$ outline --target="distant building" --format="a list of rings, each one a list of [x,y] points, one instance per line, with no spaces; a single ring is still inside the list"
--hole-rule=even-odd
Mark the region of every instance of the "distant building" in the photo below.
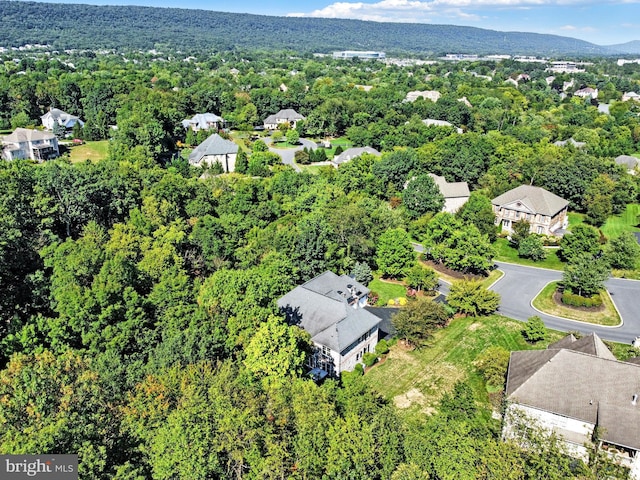
[[[464,131],[460,128],[455,126],[449,122],[443,120],[429,119],[425,119],[421,121],[427,126],[448,127],[455,129],[457,133],[462,134],[463,132]]]
[[[59,156],[59,150],[58,141],[56,137],[53,133],[22,128],[17,128],[13,133],[2,138],[2,158],[7,160],[24,159],[29,159],[39,161],[43,161],[55,158]]]
[[[84,126],[84,122],[78,117],[67,113],[57,108],[52,108],[44,115],[40,117],[44,128],[52,132],[56,124],[60,125],[66,130],[72,130],[76,123],[79,123],[82,128]]]
[[[364,147],[355,147],[349,148],[345,150],[340,154],[334,157],[331,163],[336,167],[355,158],[360,156],[365,153],[377,156],[380,156],[380,152],[372,147],[366,146]]]
[[[368,60],[380,60],[386,58],[385,52],[371,51],[335,51],[332,55],[334,59],[349,59],[356,58]]]
[[[599,93],[597,87],[596,89],[589,87],[585,87],[587,88],[580,89],[575,92],[574,91],[574,96],[585,98],[597,99]]]
[[[202,130],[217,130],[224,127],[224,119],[217,115],[211,113],[195,114],[192,118],[183,120],[181,125],[186,129],[191,129],[195,132]]]
[[[635,174],[640,167],[640,158],[633,156],[621,155],[615,158],[615,163],[619,165],[623,165],[629,173]]]
[[[455,213],[467,202],[470,196],[470,193],[467,182],[447,182],[445,178],[434,174],[429,174],[433,179],[435,183],[438,187],[445,200],[445,203],[442,210],[449,213]]]
[[[633,101],[640,102],[640,94],[637,93],[632,91],[633,92],[628,92],[623,94],[622,99],[622,101]]]
[[[227,173],[235,171],[235,165],[239,146],[232,141],[224,139],[216,133],[210,136],[190,153],[188,161],[191,165],[198,166],[212,165],[217,162],[222,166],[223,170]]]
[[[566,227],[568,222],[567,213],[569,202],[554,194],[542,188],[528,185],[521,185],[497,197],[492,200],[493,210],[496,217],[496,225],[502,224],[502,229],[511,232],[513,227],[513,223],[522,220],[529,222],[531,233],[550,235],[556,231]]]
[[[576,148],[582,148],[586,147],[586,143],[584,142],[579,142],[572,138],[567,139],[569,140],[558,141],[554,142],[554,145],[560,147],[565,147],[568,145],[570,145]]]
[[[404,101],[407,102],[413,102],[420,98],[426,99],[430,100],[435,103],[441,97],[441,93],[437,91],[411,91],[406,94]]]
[[[277,129],[279,125],[284,124],[288,124],[290,128],[296,128],[297,122],[301,120],[305,120],[305,117],[292,109],[284,109],[273,115],[268,116],[264,121],[264,130],[273,130]]]

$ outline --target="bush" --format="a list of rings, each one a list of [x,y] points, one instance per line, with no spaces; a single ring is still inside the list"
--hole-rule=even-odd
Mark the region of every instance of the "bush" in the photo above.
[[[378,358],[376,354],[374,353],[368,352],[363,354],[362,360],[366,367],[370,367],[374,365],[376,362]]]
[[[541,318],[537,316],[533,316],[528,319],[522,331],[522,334],[525,340],[531,343],[534,343],[545,339],[546,334],[546,328]]]
[[[488,385],[496,387],[504,385],[505,378],[510,356],[510,352],[504,348],[499,346],[491,346],[484,351],[479,355],[474,363],[479,372],[483,377]]]
[[[602,306],[602,299],[599,293],[590,297],[584,297],[573,293],[569,291],[565,291],[562,295],[562,303],[570,306],[579,307],[586,307],[590,308]]]
[[[381,339],[377,344],[375,348],[375,353],[379,355],[383,355],[388,353],[389,352],[389,348],[388,344],[385,339]]]

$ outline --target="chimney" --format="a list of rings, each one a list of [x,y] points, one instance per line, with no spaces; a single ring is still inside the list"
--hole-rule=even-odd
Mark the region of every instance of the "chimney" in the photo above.
[[[630,403],[634,406],[637,405],[638,395],[639,394],[634,394],[632,397],[632,402]]]

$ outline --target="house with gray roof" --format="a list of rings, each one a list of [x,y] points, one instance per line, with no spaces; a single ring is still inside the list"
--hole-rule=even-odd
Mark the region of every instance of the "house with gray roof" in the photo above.
[[[58,141],[56,137],[53,133],[37,130],[18,128],[12,133],[2,138],[2,158],[7,160],[24,159],[29,159],[39,161],[49,160],[59,156],[59,150]]]
[[[372,147],[366,146],[364,147],[355,147],[349,148],[345,150],[341,153],[333,158],[330,162],[337,168],[342,164],[360,156],[365,153],[377,156],[380,156],[380,152]]]
[[[497,197],[492,200],[493,211],[496,216],[496,225],[502,224],[502,230],[511,232],[514,222],[525,220],[530,223],[530,229],[531,233],[550,235],[560,229],[564,229],[568,224],[567,214],[569,202],[543,188],[529,185],[521,185]]]
[[[444,177],[433,174],[428,175],[433,178],[435,183],[438,187],[445,200],[445,202],[442,211],[453,213],[457,212],[468,200],[470,196],[470,193],[467,182],[447,182]]]
[[[235,165],[239,146],[232,141],[226,140],[216,133],[211,135],[197,147],[193,150],[188,159],[189,163],[195,166],[213,165],[218,162],[226,173],[235,171]]]
[[[264,130],[273,130],[277,129],[280,124],[288,124],[290,128],[296,128],[297,122],[306,118],[292,109],[284,109],[273,115],[268,116],[264,121]]]
[[[596,441],[601,450],[608,453],[614,460],[630,469],[631,478],[640,478],[640,407],[638,403],[640,392],[640,365],[634,362],[622,362],[617,360],[595,333],[579,339],[571,335],[543,350],[517,351],[511,353],[507,376],[506,395],[508,404],[503,429],[503,437],[518,440],[522,428],[539,427],[542,431],[556,434],[563,442],[572,456],[586,460],[588,456],[587,446]],[[596,426],[598,438],[594,438]]]
[[[570,145],[576,148],[582,148],[586,147],[586,143],[584,142],[579,142],[572,138],[570,138],[567,140],[553,142],[555,146],[564,147]]]
[[[211,113],[195,114],[192,118],[183,120],[181,125],[186,129],[191,128],[195,132],[202,130],[217,130],[224,127],[224,119],[217,115]]]
[[[321,370],[331,376],[337,376],[344,371],[352,371],[358,363],[362,362],[363,355],[368,352],[373,352],[378,342],[380,318],[369,311],[366,307],[369,289],[345,274],[341,276],[327,270],[322,274],[295,288],[277,301],[277,305],[286,317],[289,323],[298,325],[309,333],[315,348],[309,359],[309,368]]]
[[[72,130],[77,122],[82,128],[85,124],[79,117],[69,114],[57,108],[51,108],[46,114],[40,117],[43,127],[52,132],[56,124],[60,125],[66,130]]]
[[[423,119],[422,121],[426,126],[447,127],[454,128],[457,133],[462,134],[463,132],[462,128],[456,127],[454,125],[447,121],[434,119]]]
[[[614,159],[615,163],[619,165],[626,167],[628,173],[635,174],[640,167],[640,158],[634,156],[624,155],[620,155]]]

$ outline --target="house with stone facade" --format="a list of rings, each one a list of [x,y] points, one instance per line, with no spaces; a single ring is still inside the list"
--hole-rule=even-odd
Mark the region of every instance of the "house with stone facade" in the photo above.
[[[373,352],[378,342],[381,319],[366,308],[369,289],[345,274],[341,276],[327,270],[322,274],[295,288],[277,301],[277,305],[286,317],[288,322],[299,326],[309,333],[314,346],[314,351],[309,357],[308,367],[335,378],[343,371],[352,371],[367,352]]]
[[[530,229],[531,233],[550,235],[558,230],[566,228],[568,221],[567,213],[569,202],[543,188],[529,185],[521,185],[497,197],[492,200],[493,211],[496,216],[496,225],[501,225],[503,231],[511,232],[514,222],[525,220],[530,223]]]
[[[511,353],[507,376],[506,391],[507,406],[503,424],[503,438],[517,441],[522,438],[523,428],[539,428],[544,432],[556,434],[572,456],[586,461],[588,457],[588,447],[596,443],[598,448],[616,462],[630,469],[631,478],[640,480],[640,407],[638,403],[640,392],[640,364],[636,363],[637,358],[626,362],[618,361],[595,333],[579,339],[570,335],[543,350],[516,351]]]

